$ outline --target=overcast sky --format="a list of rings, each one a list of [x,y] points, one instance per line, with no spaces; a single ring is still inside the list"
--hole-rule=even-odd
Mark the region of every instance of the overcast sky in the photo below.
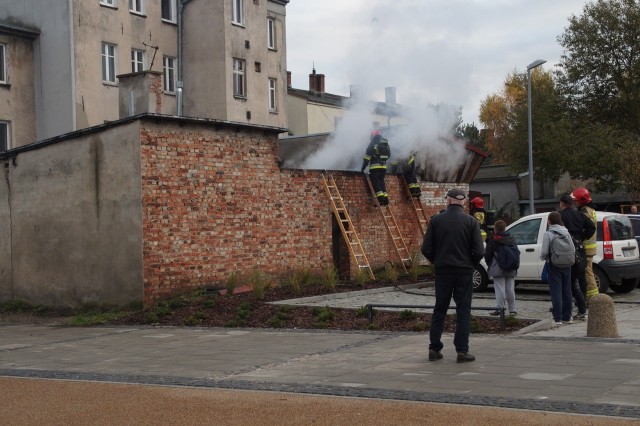
[[[478,117],[481,100],[500,90],[507,75],[513,71],[526,72],[526,66],[537,59],[546,59],[545,70],[551,70],[563,53],[556,39],[564,30],[571,15],[581,16],[586,0],[291,0],[287,7],[287,69],[292,72],[293,88],[308,89],[308,77],[315,63],[316,72],[325,75],[325,91],[348,97],[351,84],[363,85],[370,99],[384,101],[384,87],[397,87],[397,102],[407,105],[418,105],[443,103],[462,107],[463,122],[479,124]]]

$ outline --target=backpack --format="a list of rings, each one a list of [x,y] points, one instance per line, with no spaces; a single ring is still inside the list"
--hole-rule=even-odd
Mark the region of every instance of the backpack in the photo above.
[[[549,257],[551,264],[557,267],[568,267],[574,265],[576,257],[575,248],[572,241],[572,237],[555,231],[550,231],[557,236],[550,241],[549,252],[550,252]]]
[[[379,143],[374,146],[374,156],[381,164],[385,164],[390,156],[390,148],[386,139],[382,139]]]
[[[513,246],[501,245],[496,254],[496,260],[500,268],[504,271],[514,271],[519,268],[520,260],[520,252],[517,246]]]

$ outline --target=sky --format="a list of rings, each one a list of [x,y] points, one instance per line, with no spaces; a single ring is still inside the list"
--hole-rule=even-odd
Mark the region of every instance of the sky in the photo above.
[[[349,97],[350,85],[363,85],[369,100],[384,101],[384,87],[396,87],[398,103],[405,105],[443,104],[462,107],[463,123],[474,123],[481,128],[478,118],[480,105],[488,95],[499,93],[508,74],[515,72],[526,72],[526,66],[539,58],[548,61],[541,67],[550,71],[559,61],[563,52],[557,40],[567,26],[570,15],[581,16],[586,0],[291,0],[287,7],[287,69],[292,72],[292,87],[308,90],[308,77],[315,65],[316,73],[325,74],[325,92]]]

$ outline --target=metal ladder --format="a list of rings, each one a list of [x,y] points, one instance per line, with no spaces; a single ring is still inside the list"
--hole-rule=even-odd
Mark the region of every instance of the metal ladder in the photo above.
[[[371,280],[375,280],[375,276],[364,251],[357,234],[334,179],[332,174],[322,174],[323,185],[330,202],[334,214],[343,236],[346,242],[352,257],[357,263],[360,270],[365,268]],[[348,223],[348,230],[344,225]]]
[[[407,182],[404,176],[400,175],[399,178],[401,181],[402,185],[405,189],[407,196],[412,204],[413,208],[422,235],[423,237],[426,233],[429,219],[427,215],[419,198],[414,198],[411,193]]]
[[[382,206],[378,201],[369,174],[365,174],[365,176],[371,192],[374,204],[379,208],[382,215],[385,226],[394,245],[396,251],[401,262],[400,262],[405,273],[407,273],[407,266],[411,261],[411,257],[403,237],[400,231],[392,211],[389,205]]]

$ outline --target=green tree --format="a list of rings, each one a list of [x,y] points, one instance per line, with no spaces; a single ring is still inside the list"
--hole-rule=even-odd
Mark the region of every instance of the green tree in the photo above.
[[[564,51],[556,76],[557,86],[573,126],[570,139],[565,147],[572,159],[567,169],[573,177],[593,178],[597,189],[611,191],[623,184],[633,193],[640,187],[640,174],[632,172],[629,160],[638,149],[640,129],[640,2],[632,0],[599,0],[585,5],[582,16],[570,16],[568,26],[558,40]]]
[[[586,5],[581,16],[572,15],[569,19],[569,25],[558,39],[559,44],[564,48],[564,54],[559,65],[560,69],[557,75],[558,85],[573,113],[582,121],[597,122],[616,126],[638,134],[640,130],[640,2],[633,0],[599,0]]]

